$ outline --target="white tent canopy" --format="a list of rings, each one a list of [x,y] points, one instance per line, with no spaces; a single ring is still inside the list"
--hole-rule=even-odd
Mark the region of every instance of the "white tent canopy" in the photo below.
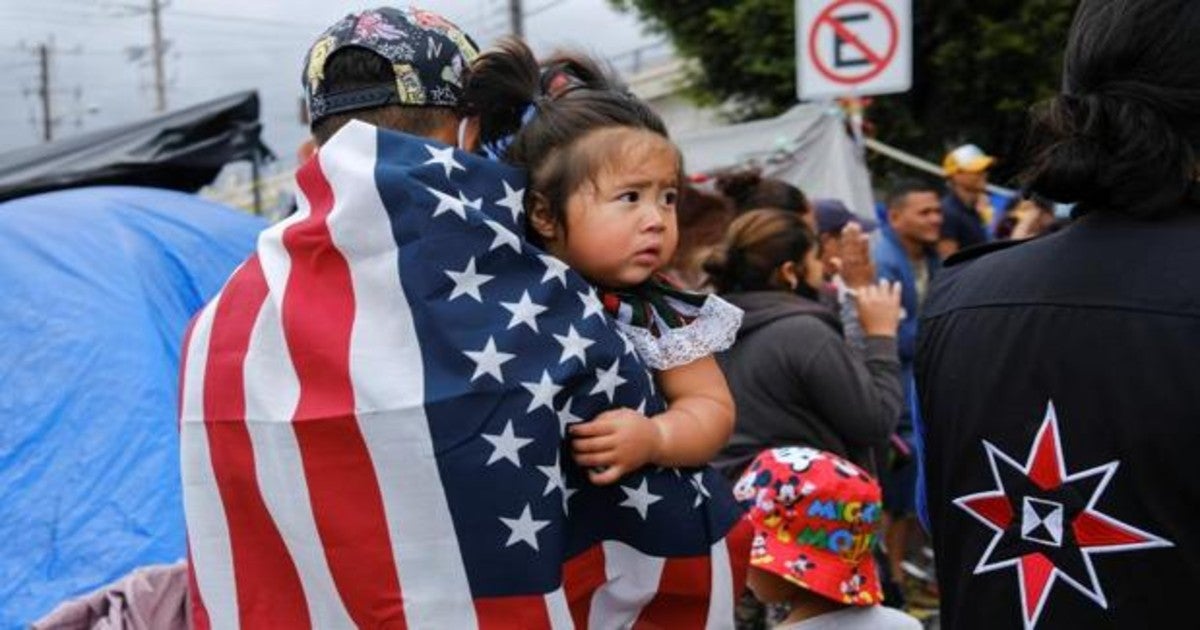
[[[703,173],[740,165],[755,165],[761,167],[765,175],[778,178],[796,185],[810,198],[834,198],[843,201],[850,210],[863,217],[874,218],[874,202],[870,180],[862,149],[847,132],[844,116],[838,108],[827,105],[808,104],[797,106],[779,117],[708,129],[679,136],[674,139],[683,151],[686,169],[694,173]]]

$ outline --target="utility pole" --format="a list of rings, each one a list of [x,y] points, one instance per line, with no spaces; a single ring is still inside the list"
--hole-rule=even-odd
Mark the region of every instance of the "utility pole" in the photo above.
[[[50,57],[51,51],[48,43],[42,43],[37,46],[40,70],[39,77],[39,96],[42,102],[42,121],[43,141],[50,142],[53,138],[53,125],[50,80]]]
[[[512,35],[519,38],[523,38],[524,31],[523,24],[523,13],[521,0],[509,0],[510,28]]]
[[[161,7],[160,0],[150,0],[150,11],[152,27],[152,49],[155,77],[155,86],[156,102],[155,111],[162,112],[166,110],[166,91],[164,67],[163,61],[165,51],[163,44],[161,24]]]

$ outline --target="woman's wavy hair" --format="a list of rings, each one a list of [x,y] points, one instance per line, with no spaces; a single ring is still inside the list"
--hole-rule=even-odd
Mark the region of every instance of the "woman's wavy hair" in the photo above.
[[[1189,207],[1184,201],[1194,194],[1200,136],[1200,3],[1193,0],[1082,0],[1074,19],[1065,56],[1062,94],[1035,108],[1031,134],[1032,162],[1023,177],[1031,190],[1059,202],[1077,202],[1076,216],[1098,210],[1147,219],[1177,214]]]

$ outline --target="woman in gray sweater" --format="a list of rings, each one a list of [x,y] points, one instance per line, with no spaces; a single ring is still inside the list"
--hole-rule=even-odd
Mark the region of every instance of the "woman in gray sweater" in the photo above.
[[[823,277],[814,234],[797,214],[777,210],[754,210],[737,218],[704,266],[717,292],[746,312],[735,346],[717,356],[733,394],[738,414],[734,434],[713,465],[734,479],[760,451],[780,446],[809,446],[838,454],[875,473],[874,450],[882,451],[897,422],[903,402],[896,345],[896,330],[900,315],[898,287],[885,285],[856,288],[856,303],[863,339],[848,345],[838,315],[816,301]]]

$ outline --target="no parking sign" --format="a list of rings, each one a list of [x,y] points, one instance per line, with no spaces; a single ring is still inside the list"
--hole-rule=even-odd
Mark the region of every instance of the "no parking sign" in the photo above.
[[[803,100],[850,96],[862,96],[904,92],[911,88],[912,34],[911,0],[797,0],[797,75],[798,95]]]

